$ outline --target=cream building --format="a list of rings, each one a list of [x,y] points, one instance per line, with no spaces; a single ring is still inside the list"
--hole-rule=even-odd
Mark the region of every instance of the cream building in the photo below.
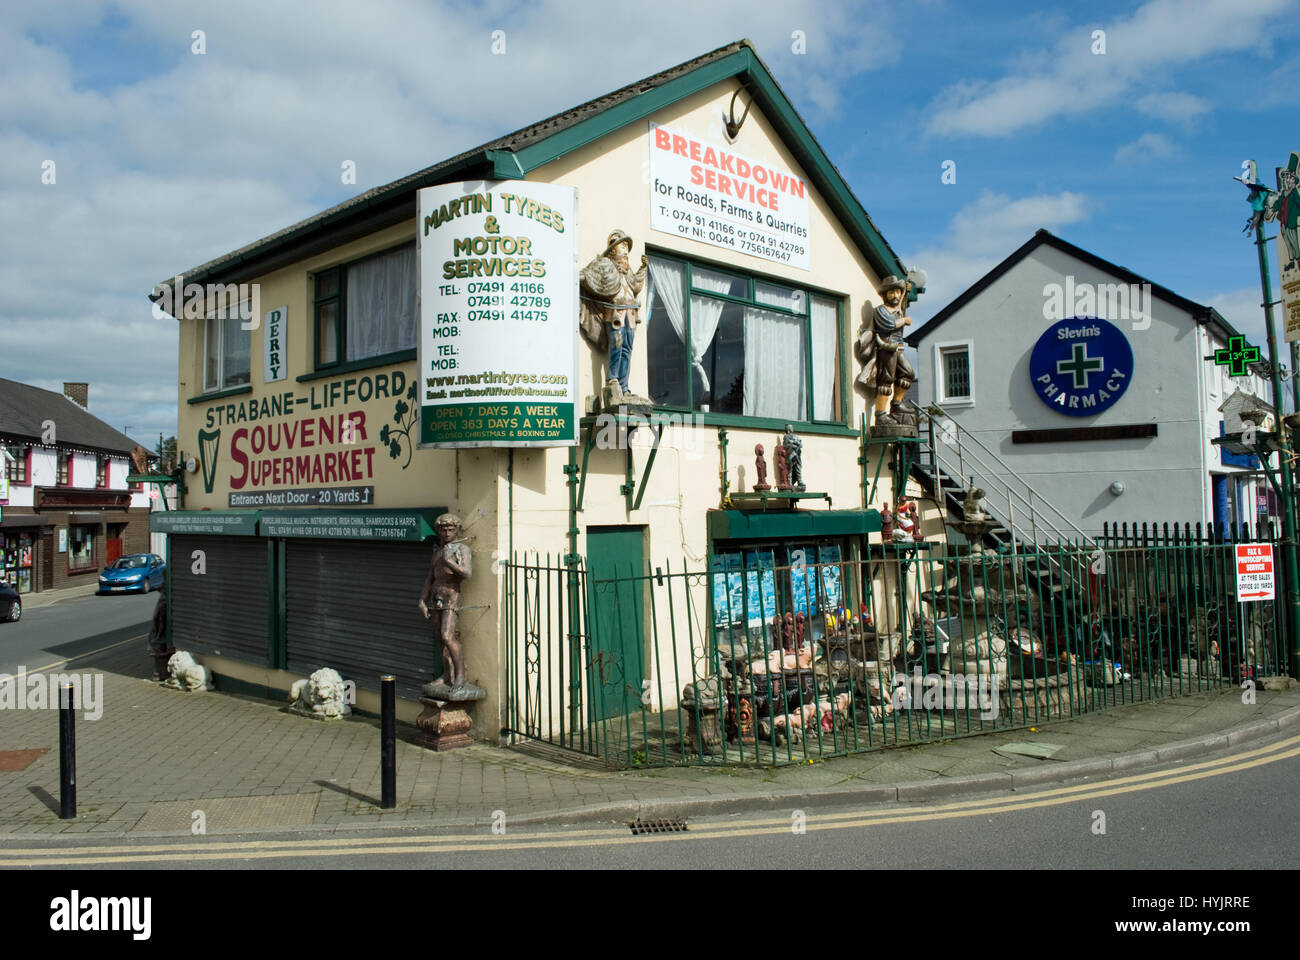
[[[176,647],[194,651],[227,689],[278,692],[322,665],[357,683],[359,708],[377,712],[377,677],[396,674],[403,719],[418,713],[418,689],[438,668],[430,626],[416,607],[434,541],[432,520],[446,509],[462,517],[475,568],[460,601],[469,679],[488,690],[473,716],[479,738],[517,727],[524,700],[534,715],[560,716],[562,698],[547,701],[546,670],[577,664],[567,682],[586,688],[589,711],[637,692],[647,709],[671,709],[708,639],[695,632],[708,613],[667,608],[663,596],[616,590],[603,613],[594,591],[583,600],[590,618],[634,616],[636,641],[613,652],[622,680],[611,679],[589,646],[559,654],[567,628],[563,615],[526,624],[508,558],[539,555],[558,571],[576,553],[589,577],[726,569],[750,559],[770,567],[773,594],[790,594],[789,568],[817,560],[842,561],[850,579],[880,521],[865,493],[880,447],[862,464],[861,424],[871,400],[854,388],[853,342],[884,275],[907,273],[747,41],[725,47],[382,187],[183,274],[183,285],[233,285],[195,310],[179,309],[179,443],[188,468],[182,510],[154,520],[170,534],[172,634]],[[577,446],[433,449],[418,445],[416,190],[441,183],[515,179],[577,188],[577,263],[599,256],[616,227],[632,236],[632,264],[651,258],[630,372],[630,390],[653,399],[662,440],[653,447],[653,429],[589,415],[603,385],[606,357],[578,335],[575,315],[555,334],[578,342],[578,402],[585,408]],[[754,495],[756,443],[771,453],[788,422],[801,439],[807,497],[766,501]],[[679,232],[670,213],[706,196],[719,216]],[[813,614],[857,596],[851,582],[815,602],[806,584],[792,588]],[[261,306],[222,318],[216,298],[236,302],[254,287]],[[749,114],[733,139],[724,126],[736,93]],[[671,168],[696,181],[693,201],[664,179]],[[770,240],[749,239],[742,223],[750,215]],[[677,632],[677,653],[665,657],[658,636]],[[540,669],[532,695],[522,689]],[[526,653],[529,635],[543,653]]]

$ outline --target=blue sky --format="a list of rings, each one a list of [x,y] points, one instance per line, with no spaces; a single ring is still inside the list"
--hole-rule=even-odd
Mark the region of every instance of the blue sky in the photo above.
[[[929,272],[931,285],[912,315],[924,321],[1041,227],[1189,297],[1213,304],[1258,342],[1263,328],[1254,248],[1241,231],[1249,211],[1236,176],[1244,159],[1257,158],[1266,177],[1300,144],[1300,0],[1164,0],[1058,5],[920,0],[905,5],[834,0],[701,4],[692,0],[629,4],[318,0],[310,9],[255,0],[199,3],[63,1],[0,12],[0,286],[0,375],[57,389],[63,380],[90,380],[92,412],[146,440],[175,429],[176,325],[154,319],[144,296],[156,281],[272,232],[345,198],[741,37],[749,37],[896,251]],[[490,56],[491,32],[506,30],[506,58]],[[339,184],[340,162],[357,162],[357,185]],[[46,160],[56,162],[57,183],[40,183]],[[192,53],[192,31],[204,30],[206,54]],[[1106,54],[1093,53],[1095,29],[1106,31]],[[942,184],[943,163],[955,162],[956,183]],[[806,53],[792,50],[794,31],[804,31]]]

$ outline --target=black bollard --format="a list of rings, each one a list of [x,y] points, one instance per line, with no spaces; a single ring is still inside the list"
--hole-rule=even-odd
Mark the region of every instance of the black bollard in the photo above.
[[[75,717],[71,683],[62,683],[60,689],[60,819],[72,820],[77,818],[76,806]]]
[[[381,768],[382,788],[381,809],[393,809],[396,805],[395,711],[395,677],[391,675],[381,676]]]

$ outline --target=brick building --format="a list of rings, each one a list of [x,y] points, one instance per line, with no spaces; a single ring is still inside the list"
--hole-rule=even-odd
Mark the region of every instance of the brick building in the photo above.
[[[105,565],[123,554],[150,551],[149,496],[139,485],[127,483],[132,468],[128,453],[138,444],[87,410],[88,384],[65,383],[63,394],[0,378],[0,562],[0,578],[15,582],[23,594],[94,582]]]

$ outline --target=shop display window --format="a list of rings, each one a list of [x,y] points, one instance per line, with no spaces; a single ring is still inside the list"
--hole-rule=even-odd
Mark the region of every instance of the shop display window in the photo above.
[[[0,577],[17,585],[18,592],[24,594],[32,592],[35,568],[35,555],[33,535],[28,533],[10,534],[0,536]]]
[[[73,572],[94,569],[94,539],[97,528],[93,526],[75,525],[69,528],[68,547],[68,566],[69,572]]]
[[[817,421],[836,422],[842,417],[840,385],[840,299],[726,270],[655,254],[649,258],[648,325],[649,389],[657,405],[698,411],[801,422]]]
[[[824,637],[826,614],[836,614],[846,602],[845,567],[846,547],[841,541],[819,541],[750,546],[715,545],[711,591],[715,632],[719,643],[747,635],[752,643],[761,640],[769,650],[774,644],[772,621],[789,613],[805,615],[810,639],[815,641]]]
[[[318,371],[335,365],[380,357],[417,348],[417,298],[418,288],[416,250],[413,243],[399,247],[315,274],[314,306],[315,366]]]

